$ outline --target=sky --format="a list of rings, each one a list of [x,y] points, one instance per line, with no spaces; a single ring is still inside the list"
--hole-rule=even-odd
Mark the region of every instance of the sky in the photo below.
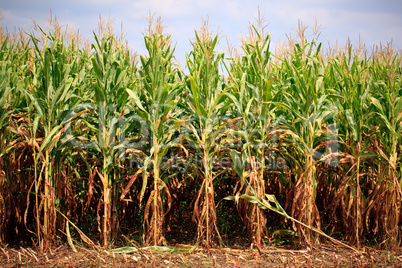
[[[305,26],[313,26],[316,20],[323,29],[319,40],[325,47],[329,42],[333,47],[337,41],[339,45],[344,46],[349,37],[352,45],[357,45],[359,38],[365,43],[367,48],[392,41],[395,48],[402,48],[402,0],[281,0],[259,0],[222,0],[218,1],[208,0],[61,0],[0,0],[1,19],[1,26],[11,32],[15,29],[24,29],[28,32],[33,24],[32,20],[45,29],[52,9],[52,15],[57,17],[60,24],[69,26],[74,30],[78,29],[83,36],[90,38],[97,27],[100,14],[104,20],[109,16],[113,19],[115,32],[120,34],[122,24],[124,36],[132,50],[140,54],[146,54],[143,38],[143,33],[146,26],[149,12],[157,16],[161,16],[166,32],[172,34],[172,39],[176,47],[175,55],[179,62],[185,61],[185,54],[191,51],[191,41],[194,37],[194,30],[200,28],[203,20],[208,20],[213,31],[219,31],[221,35],[219,51],[227,52],[226,36],[231,45],[240,49],[240,40],[242,36],[247,34],[249,23],[254,22],[259,10],[264,17],[267,24],[266,32],[271,34],[273,45],[279,40],[284,41],[289,34],[296,35],[296,28],[300,19]]]

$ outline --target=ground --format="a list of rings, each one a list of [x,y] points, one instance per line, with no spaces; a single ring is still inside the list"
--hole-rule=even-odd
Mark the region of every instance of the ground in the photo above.
[[[162,252],[149,249],[134,253],[115,253],[124,251],[119,249],[114,253],[110,251],[78,248],[76,253],[66,244],[53,249],[49,249],[46,253],[40,253],[32,248],[16,248],[2,247],[0,254],[0,267],[128,267],[191,267],[195,268],[202,267],[317,267],[402,267],[402,249],[393,252],[376,250],[371,248],[364,248],[359,252],[353,251],[335,246],[324,245],[311,251],[305,250],[292,250],[285,247],[266,247],[260,251],[254,248],[236,249],[225,248],[208,250],[203,248],[181,245],[177,245],[175,252]]]

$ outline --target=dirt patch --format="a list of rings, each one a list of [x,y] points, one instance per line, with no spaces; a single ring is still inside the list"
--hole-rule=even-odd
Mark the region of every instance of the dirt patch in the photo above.
[[[115,253],[104,250],[89,250],[85,248],[78,248],[77,252],[73,252],[68,246],[62,246],[49,250],[45,253],[40,253],[32,248],[1,248],[0,257],[0,267],[7,267],[123,267],[190,267],[194,268],[203,267],[317,267],[402,267],[402,249],[394,252],[377,250],[370,248],[365,248],[359,252],[355,252],[332,246],[324,246],[310,251],[306,250],[293,250],[283,247],[269,247],[259,250],[250,248],[244,249],[234,249],[226,248],[209,250],[197,247],[178,245],[175,249],[186,249],[186,251],[159,252],[154,250],[144,250],[134,253]]]

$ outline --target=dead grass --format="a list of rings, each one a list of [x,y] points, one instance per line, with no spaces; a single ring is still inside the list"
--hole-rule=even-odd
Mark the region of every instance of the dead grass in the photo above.
[[[380,251],[370,248],[364,248],[359,252],[353,252],[329,245],[325,245],[311,251],[290,249],[283,247],[267,247],[259,251],[253,248],[241,249],[233,249],[227,248],[206,250],[198,247],[191,247],[190,252],[170,253],[164,253],[148,250],[144,250],[139,253],[125,254],[127,253],[115,254],[102,250],[98,251],[82,248],[75,253],[69,248],[65,246],[49,249],[47,253],[39,253],[33,248],[1,248],[0,257],[0,267],[392,267],[402,267],[402,249],[395,252],[385,251]],[[178,248],[190,246],[177,245]]]

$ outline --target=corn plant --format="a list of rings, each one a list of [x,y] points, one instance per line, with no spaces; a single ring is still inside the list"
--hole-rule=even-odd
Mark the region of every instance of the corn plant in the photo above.
[[[344,201],[353,205],[347,206],[345,211],[347,216],[346,222],[350,222],[352,226],[346,227],[351,233],[351,237],[358,247],[359,245],[363,227],[362,228],[363,209],[365,206],[362,202],[361,179],[360,179],[364,166],[363,161],[367,158],[370,151],[369,144],[364,137],[368,134],[371,116],[368,112],[368,101],[370,97],[370,87],[365,81],[368,74],[365,70],[366,61],[355,57],[352,63],[344,54],[342,58],[332,60],[329,65],[329,72],[328,77],[332,80],[331,83],[339,93],[338,103],[337,108],[339,112],[337,118],[340,134],[344,148],[344,152],[348,155],[348,159],[352,159],[352,165],[348,165],[342,185],[338,190],[338,195],[334,198],[333,209],[337,207],[340,200],[345,198],[350,201]]]
[[[4,102],[2,108],[4,118],[2,118],[1,144],[0,148],[1,160],[1,168],[3,171],[2,186],[2,192],[6,206],[13,209],[7,209],[3,215],[5,222],[4,228],[8,230],[5,235],[9,238],[14,236],[20,232],[26,232],[27,228],[23,227],[23,220],[18,220],[18,215],[24,214],[25,209],[24,205],[28,206],[25,193],[14,197],[14,192],[30,191],[30,187],[34,177],[32,172],[27,170],[32,170],[32,155],[33,143],[29,133],[30,128],[29,123],[29,114],[26,107],[27,103],[25,89],[32,88],[32,82],[31,77],[33,65],[32,51],[29,42],[25,43],[21,40],[16,40],[8,43],[7,38],[2,45],[1,53],[2,75],[6,75],[2,79],[3,83],[2,88],[4,95],[2,98]],[[10,232],[11,225],[15,229],[15,233]],[[21,168],[23,172],[18,172],[18,168]],[[37,233],[42,231],[37,227]],[[25,171],[30,175],[24,176]]]
[[[31,90],[26,90],[25,93],[28,97],[30,107],[34,108],[34,113],[32,127],[32,137],[40,146],[35,154],[35,173],[38,166],[40,171],[35,177],[35,190],[37,194],[42,183],[44,192],[40,195],[43,203],[43,224],[37,226],[38,230],[38,240],[42,248],[53,239],[55,232],[56,211],[55,210],[54,175],[53,168],[55,164],[53,158],[59,139],[64,131],[65,119],[68,112],[72,107],[70,106],[74,97],[70,89],[73,79],[70,74],[70,63],[62,41],[54,38],[50,35],[47,35],[48,42],[39,46],[38,41],[32,38],[37,56],[35,64],[36,68],[32,68],[32,85]],[[38,218],[42,206],[36,201],[36,212]],[[37,137],[36,134],[39,129],[44,133],[42,137]],[[43,241],[39,235],[39,230],[42,230]]]
[[[214,51],[218,40],[218,35],[212,37],[205,31],[200,34],[195,32],[196,40],[192,42],[193,50],[187,57],[187,64],[190,73],[187,78],[187,84],[188,92],[184,104],[188,117],[183,124],[188,131],[184,136],[190,143],[196,153],[201,159],[201,166],[199,168],[202,177],[201,186],[198,191],[194,205],[193,221],[197,222],[197,241],[208,246],[212,245],[216,236],[221,240],[216,224],[216,215],[214,185],[214,175],[213,166],[214,162],[221,151],[220,141],[225,125],[221,119],[228,107],[228,99],[224,96],[226,92],[223,76],[219,75],[219,65],[224,56],[223,53],[218,53]]]
[[[148,245],[156,245],[167,244],[164,235],[165,215],[169,210],[172,202],[170,192],[167,186],[167,182],[160,175],[164,159],[170,147],[178,145],[173,136],[174,132],[177,128],[177,124],[172,121],[173,111],[179,100],[179,96],[180,92],[183,88],[183,84],[178,79],[178,69],[173,66],[172,59],[174,51],[171,47],[170,41],[170,37],[155,33],[151,36],[145,36],[144,39],[149,55],[146,57],[141,56],[141,68],[139,71],[142,86],[138,92],[127,90],[134,105],[136,113],[144,121],[143,134],[149,144],[149,150],[146,150],[145,155],[144,165],[139,171],[143,171],[143,187],[141,192],[140,203],[148,182],[148,165],[151,165],[150,172],[152,175],[152,190],[146,204],[144,216],[144,225],[145,235],[144,242]]]
[[[7,49],[8,39],[7,37],[3,42],[2,46],[0,49],[0,104],[0,214],[2,215],[0,218],[0,242],[1,244],[4,236],[4,226],[6,219],[6,207],[4,195],[3,190],[6,182],[3,159],[8,149],[8,144],[10,141],[9,137],[11,133],[9,133],[6,129],[8,123],[7,119],[11,112],[10,96],[11,90],[10,83],[10,79],[12,70],[11,65],[11,61],[7,57],[11,49]]]
[[[384,179],[377,182],[386,185],[379,205],[381,209],[383,227],[381,232],[384,240],[388,237],[390,238],[389,244],[394,247],[398,244],[397,239],[399,236],[399,228],[397,227],[400,219],[402,194],[401,184],[400,147],[402,140],[402,102],[401,93],[402,83],[399,75],[400,73],[401,59],[392,55],[383,53],[381,58],[374,61],[371,72],[378,75],[377,79],[372,85],[372,95],[370,98],[370,102],[373,108],[372,119],[373,117],[372,126],[374,125],[377,138],[374,143],[374,150],[381,159],[378,170],[379,176]]]
[[[320,229],[320,216],[316,204],[316,163],[320,160],[320,156],[316,154],[316,149],[329,141],[322,141],[324,125],[328,123],[328,119],[332,117],[335,110],[331,109],[331,100],[327,93],[323,83],[324,67],[318,55],[321,46],[320,44],[314,52],[315,43],[313,42],[302,45],[296,45],[294,53],[291,59],[283,59],[280,75],[284,82],[283,87],[284,95],[281,103],[273,103],[278,107],[282,108],[280,127],[290,131],[288,153],[293,161],[289,163],[296,175],[296,180],[293,186],[293,192],[294,196],[291,215],[309,226],[315,226]],[[298,229],[299,233],[305,237],[305,242],[311,245],[316,242],[311,231],[300,226]]]
[[[244,55],[241,60],[232,62],[231,69],[227,68],[231,78],[233,91],[228,95],[232,100],[234,104],[234,115],[242,120],[237,124],[238,130],[231,131],[231,135],[235,134],[233,139],[237,138],[242,141],[239,149],[241,154],[239,158],[236,150],[232,151],[231,154],[235,167],[234,168],[240,177],[240,184],[239,191],[240,193],[246,183],[245,194],[252,194],[258,198],[265,198],[265,184],[264,172],[267,168],[266,158],[272,155],[272,150],[276,148],[275,140],[271,139],[273,135],[275,115],[273,105],[268,102],[277,100],[278,96],[273,90],[271,82],[272,76],[270,68],[270,50],[269,52],[270,39],[269,35],[265,36],[258,31],[256,27],[252,26],[250,29],[256,37],[253,43],[247,42],[243,44]],[[259,247],[263,243],[263,239],[267,234],[265,213],[256,205],[243,200],[240,204],[240,209],[251,240]]]
[[[95,111],[94,117],[87,122],[91,127],[92,131],[96,136],[90,142],[94,153],[100,157],[98,159],[101,164],[101,170],[98,174],[102,184],[103,206],[102,237],[104,247],[108,247],[111,236],[111,230],[114,228],[112,220],[112,206],[111,202],[113,195],[116,196],[114,187],[119,178],[118,162],[118,156],[124,152],[126,148],[125,131],[128,121],[125,116],[128,112],[127,108],[128,94],[126,89],[132,86],[134,82],[128,77],[129,61],[120,42],[116,44],[114,37],[105,35],[100,41],[95,35],[96,43],[92,45],[95,54],[91,58],[93,70],[95,101],[94,105]]]

